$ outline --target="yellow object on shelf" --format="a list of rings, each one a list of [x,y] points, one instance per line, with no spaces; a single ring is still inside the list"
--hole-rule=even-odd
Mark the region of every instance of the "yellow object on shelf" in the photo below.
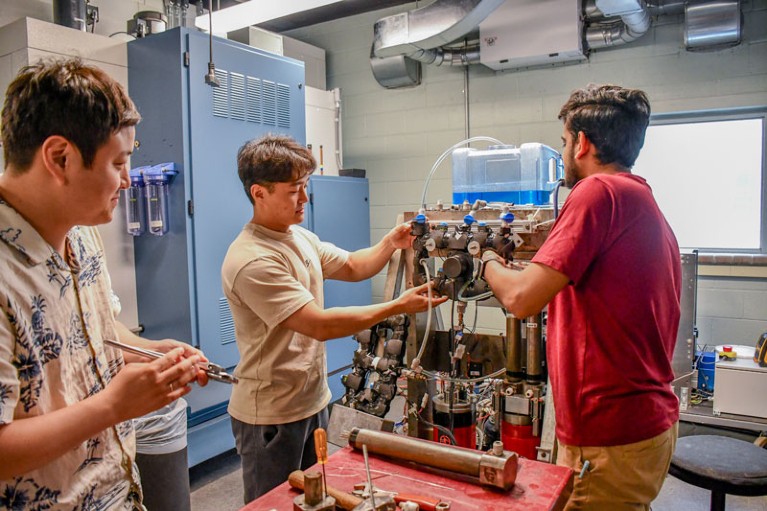
[[[720,360],[737,360],[737,354],[733,347],[729,345],[723,345],[721,350],[718,350],[718,355]]]

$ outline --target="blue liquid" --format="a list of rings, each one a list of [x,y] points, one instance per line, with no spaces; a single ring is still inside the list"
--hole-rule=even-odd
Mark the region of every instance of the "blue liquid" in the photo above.
[[[517,204],[550,205],[550,200],[551,192],[544,190],[528,190],[524,191],[487,192],[453,193],[453,204],[462,204],[466,199],[470,204],[477,200],[483,200],[489,202],[505,202]]]

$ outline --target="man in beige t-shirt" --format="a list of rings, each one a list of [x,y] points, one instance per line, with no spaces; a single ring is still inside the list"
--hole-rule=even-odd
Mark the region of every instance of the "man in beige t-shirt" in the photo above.
[[[376,246],[351,253],[322,241],[315,235],[297,225],[304,220],[304,206],[308,201],[306,185],[317,164],[310,152],[287,136],[268,135],[243,145],[238,154],[238,172],[246,193],[253,206],[253,217],[231,245],[223,263],[222,282],[233,316],[240,359],[236,372],[241,382],[233,388],[229,408],[237,449],[242,459],[245,503],[250,502],[284,481],[293,470],[307,468],[315,463],[313,430],[327,425],[327,406],[331,397],[326,378],[326,362],[324,341],[349,335],[369,327],[392,315],[425,311],[429,302],[427,285],[411,289],[393,301],[371,305],[324,309],[323,280],[360,281],[371,277],[381,270],[397,249],[407,248],[411,244],[410,227],[404,224],[393,228]],[[434,307],[444,302],[447,297],[432,297]]]

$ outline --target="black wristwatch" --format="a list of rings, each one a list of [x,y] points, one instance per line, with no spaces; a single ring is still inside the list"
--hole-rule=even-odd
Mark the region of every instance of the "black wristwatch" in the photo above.
[[[492,257],[494,258],[491,258],[486,261],[482,260],[482,265],[480,271],[480,276],[479,274],[480,279],[485,280],[485,272],[487,264],[491,262],[497,262],[501,264],[502,264],[501,260],[497,257]]]

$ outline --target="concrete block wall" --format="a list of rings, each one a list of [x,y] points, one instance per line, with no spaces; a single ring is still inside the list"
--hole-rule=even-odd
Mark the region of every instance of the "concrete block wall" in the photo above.
[[[689,111],[767,105],[767,0],[743,1],[744,37],[741,45],[720,51],[688,52],[683,49],[683,15],[665,16],[655,20],[650,31],[638,41],[615,49],[593,52],[585,64],[497,73],[480,65],[469,67],[470,136],[489,135],[507,143],[542,142],[559,149],[562,127],[556,116],[572,90],[593,82],[609,82],[643,89],[649,94],[654,112]],[[421,86],[390,91],[379,86],[371,74],[369,60],[375,20],[416,7],[409,5],[368,13],[292,31],[288,35],[326,49],[328,62],[328,87],[341,87],[343,100],[344,166],[365,168],[371,183],[371,241],[376,242],[393,226],[397,213],[418,209],[425,178],[440,153],[464,137],[464,76],[462,68],[424,66]],[[767,302],[756,288],[767,289],[765,280],[702,278],[699,313],[701,340],[715,339],[725,330],[736,332],[743,343],[767,327]],[[438,169],[429,189],[428,202],[452,197],[449,160]],[[501,331],[504,321],[498,311],[479,311],[480,330]],[[727,288],[743,302],[741,311],[718,305],[720,291]],[[383,300],[385,274],[373,278],[374,301]],[[471,307],[466,317],[474,320]]]
[[[698,342],[700,346],[707,345],[712,346],[729,344],[753,346],[759,335],[767,331],[767,279],[743,278],[716,278],[700,276],[698,282],[697,323],[699,333]]]

